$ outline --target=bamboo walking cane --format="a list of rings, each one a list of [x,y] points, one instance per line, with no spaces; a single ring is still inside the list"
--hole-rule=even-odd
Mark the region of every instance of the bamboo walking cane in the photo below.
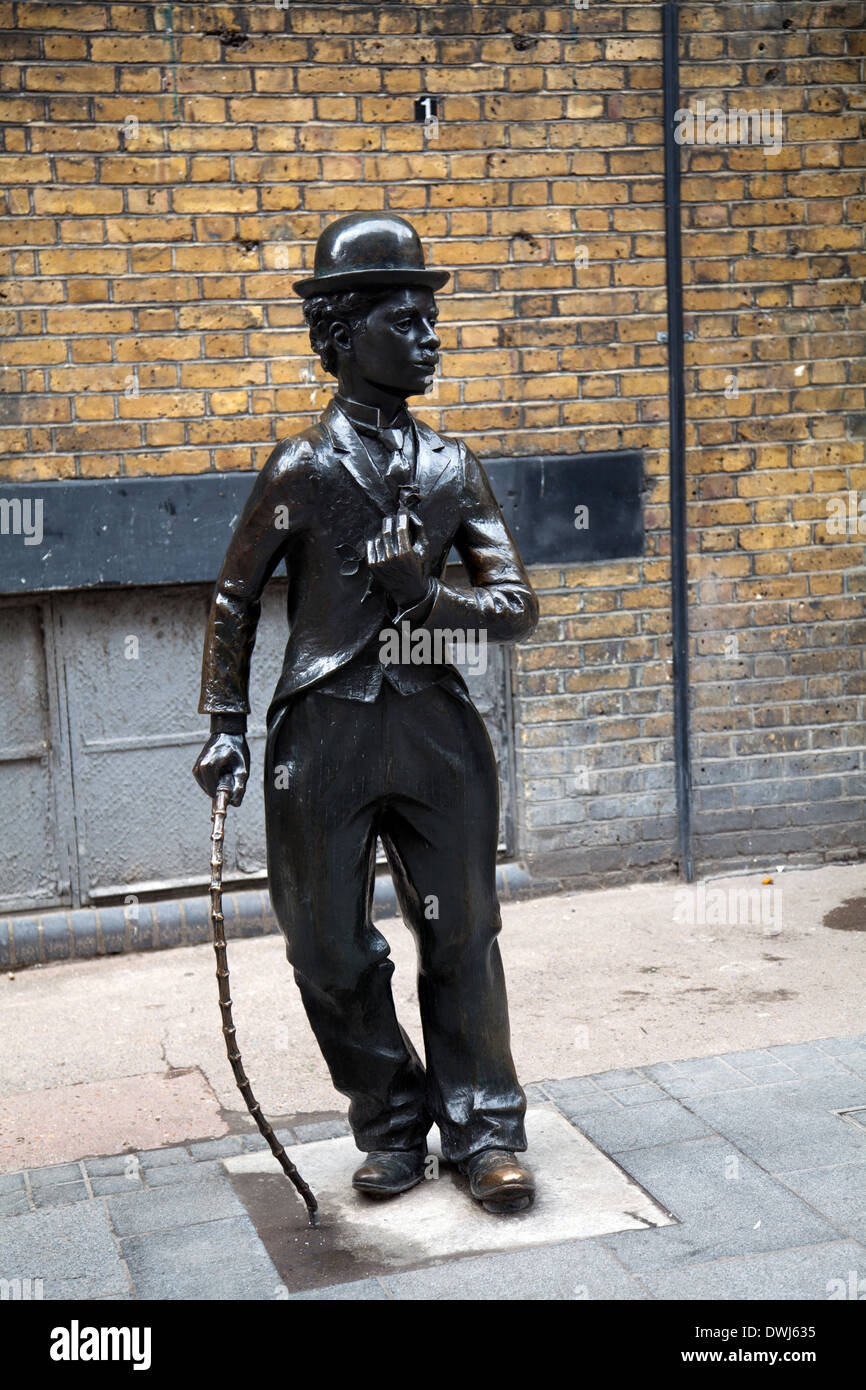
[[[228,1057],[237,1085],[252,1116],[275,1157],[307,1206],[311,1227],[319,1226],[318,1206],[315,1196],[289,1158],[259,1106],[244,1070],[236,1039],[236,1031],[233,1019],[222,904],[222,869],[224,826],[229,796],[226,789],[219,789],[213,799],[211,845],[210,915],[216,959],[222,1027]]]

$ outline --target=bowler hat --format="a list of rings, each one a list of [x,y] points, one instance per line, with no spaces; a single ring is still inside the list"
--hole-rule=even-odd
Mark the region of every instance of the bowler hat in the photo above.
[[[374,286],[421,285],[434,290],[441,288],[450,278],[449,272],[425,268],[423,248],[418,234],[408,221],[396,215],[381,213],[354,213],[332,222],[320,235],[316,245],[313,276],[293,283],[295,292],[305,299],[315,295]]]

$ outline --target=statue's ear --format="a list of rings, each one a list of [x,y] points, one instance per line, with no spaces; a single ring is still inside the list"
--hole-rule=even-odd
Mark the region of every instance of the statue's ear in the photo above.
[[[328,336],[328,342],[336,351],[347,355],[351,353],[352,341],[351,331],[347,323],[340,320],[333,320],[330,326]]]

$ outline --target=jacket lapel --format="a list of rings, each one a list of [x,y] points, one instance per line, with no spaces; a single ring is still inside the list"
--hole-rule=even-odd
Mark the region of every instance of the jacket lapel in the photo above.
[[[327,430],[334,450],[341,464],[382,514],[386,515],[394,512],[394,501],[380,474],[372,462],[361,438],[341,410],[332,401],[322,416],[322,423]],[[434,490],[440,483],[453,460],[454,451],[428,425],[412,416],[417,443],[415,480],[411,487],[422,510]]]
[[[332,446],[340,461],[358,485],[383,515],[393,511],[393,502],[359,435],[339,408],[332,401],[322,416],[322,422],[329,434]]]
[[[412,417],[418,443],[415,486],[422,508],[442,478],[452,461],[452,451],[435,431],[423,422]]]

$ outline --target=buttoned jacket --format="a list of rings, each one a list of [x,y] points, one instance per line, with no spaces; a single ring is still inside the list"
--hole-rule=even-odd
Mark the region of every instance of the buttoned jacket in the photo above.
[[[464,442],[441,436],[413,416],[417,450],[414,482],[401,499],[423,528],[427,543],[425,564],[428,586],[424,599],[409,611],[397,614],[384,589],[373,580],[367,562],[366,542],[380,531],[384,517],[395,514],[394,498],[351,423],[333,402],[314,426],[278,445],[257,477],[229,545],[213,595],[204,648],[200,713],[248,714],[248,680],[263,589],[282,561],[288,574],[287,612],[289,631],[282,670],[268,713],[269,722],[295,693],[315,684],[345,665],[396,620],[408,620],[413,628],[484,633],[488,642],[512,642],[528,636],[538,621],[538,603],[480,461]],[[442,578],[452,545],[461,558],[470,587],[452,586]]]

